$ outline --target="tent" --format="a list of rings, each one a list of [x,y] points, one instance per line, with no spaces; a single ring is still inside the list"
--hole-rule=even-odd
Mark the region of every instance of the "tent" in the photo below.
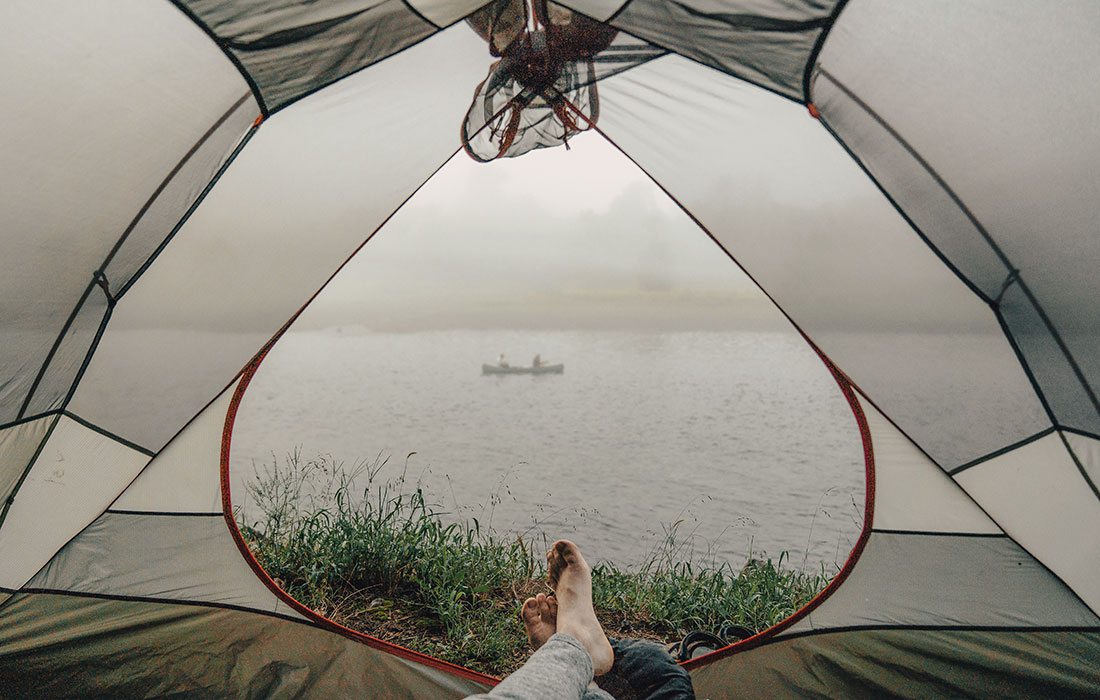
[[[748,272],[826,360],[853,409],[866,452],[867,495],[864,531],[841,572],[821,596],[778,627],[690,663],[700,697],[1087,696],[1100,689],[1100,274],[1100,95],[1100,5],[1094,2],[810,0],[563,0],[531,16],[494,5],[470,22],[483,0],[117,0],[111,3],[11,0],[0,6],[3,161],[0,188],[0,692],[4,697],[460,697],[494,679],[338,627],[287,598],[251,558],[233,521],[228,469],[234,415],[264,351],[326,281],[447,159],[464,148],[487,159],[563,142],[579,131],[596,131],[637,164]],[[826,189],[837,173],[859,173],[868,187],[867,208],[890,213],[894,226],[871,225],[860,211],[836,212],[791,226],[739,227],[735,175],[770,168],[775,178],[806,178]],[[499,72],[485,40],[537,26],[588,26],[590,43],[574,42],[566,61]],[[760,116],[816,132],[831,155],[812,159],[773,137],[767,163],[739,157],[761,135]],[[194,322],[226,308],[249,314],[249,327],[231,334],[197,330]],[[140,314],[164,319],[156,334],[132,332]],[[355,178],[328,172],[334,157],[354,164]]]

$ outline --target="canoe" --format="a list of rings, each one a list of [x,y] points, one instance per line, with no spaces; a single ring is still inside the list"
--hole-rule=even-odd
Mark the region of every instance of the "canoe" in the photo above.
[[[482,364],[482,373],[486,375],[527,374],[562,374],[564,370],[564,364],[544,365],[538,367],[530,366],[526,367],[516,366],[503,367],[498,365]]]

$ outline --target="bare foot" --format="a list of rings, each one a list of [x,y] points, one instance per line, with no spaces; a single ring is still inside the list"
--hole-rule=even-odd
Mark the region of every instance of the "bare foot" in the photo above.
[[[594,675],[599,676],[610,670],[614,660],[613,651],[595,614],[592,599],[591,568],[583,558],[577,546],[568,540],[559,540],[553,544],[547,555],[549,579],[557,600],[557,631],[575,637],[592,657]]]
[[[554,597],[540,593],[535,597],[529,598],[525,601],[520,613],[529,642],[533,650],[537,650],[556,632],[557,602]]]

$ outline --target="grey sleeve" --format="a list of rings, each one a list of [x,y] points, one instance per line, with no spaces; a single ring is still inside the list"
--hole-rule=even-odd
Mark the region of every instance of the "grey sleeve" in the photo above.
[[[592,661],[588,653],[575,638],[564,634],[555,634],[519,668],[488,693],[471,696],[466,700],[589,700],[614,700],[610,695],[592,685],[593,675]]]

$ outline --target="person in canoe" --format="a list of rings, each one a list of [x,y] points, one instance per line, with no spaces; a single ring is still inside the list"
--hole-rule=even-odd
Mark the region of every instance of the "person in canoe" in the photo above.
[[[510,366],[505,357],[505,353],[501,352],[498,358],[498,367],[506,368]]]
[[[536,353],[533,358],[532,363],[532,367],[537,368],[542,367],[543,363],[541,358],[541,354]]]

